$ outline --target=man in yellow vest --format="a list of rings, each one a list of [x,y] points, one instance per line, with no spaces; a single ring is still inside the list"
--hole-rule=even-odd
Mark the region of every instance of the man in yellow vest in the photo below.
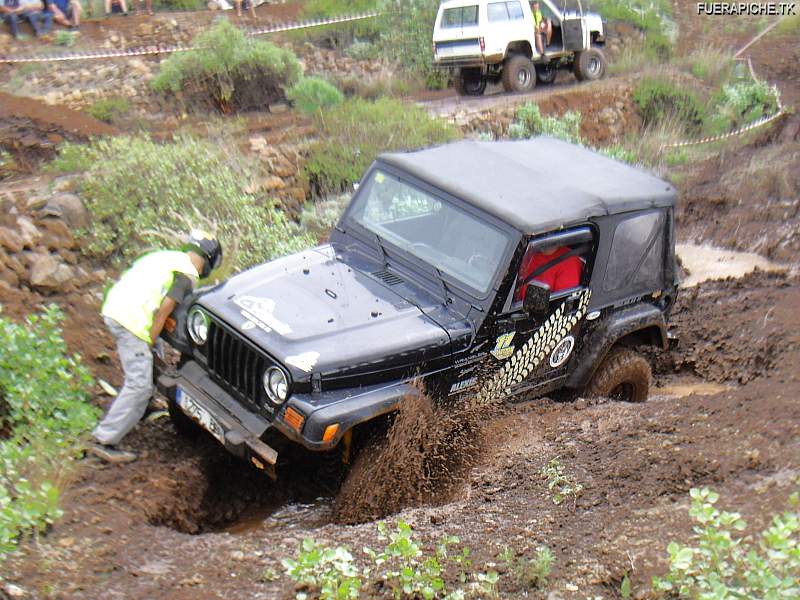
[[[128,432],[133,429],[145,413],[154,390],[152,346],[156,343],[168,316],[192,289],[197,278],[204,278],[222,262],[222,249],[216,238],[204,232],[195,230],[191,232],[181,251],[155,251],[138,258],[108,292],[101,311],[105,322],[115,339],[124,374],[124,384],[105,416],[92,433],[97,442],[88,447],[91,453],[109,462],[119,463],[130,462],[137,458],[136,454],[118,449],[117,445]]]
[[[546,47],[551,43],[552,33],[552,25],[549,19],[544,18],[538,1],[534,1],[531,5],[535,28],[535,40],[538,52],[543,55]]]

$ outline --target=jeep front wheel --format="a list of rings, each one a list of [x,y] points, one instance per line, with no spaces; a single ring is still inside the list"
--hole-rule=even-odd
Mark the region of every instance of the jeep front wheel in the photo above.
[[[606,60],[604,55],[598,48],[592,48],[575,54],[574,73],[576,78],[580,81],[591,81],[600,79],[605,75],[606,69]]]
[[[507,58],[503,66],[502,81],[505,90],[509,92],[514,92],[518,93],[531,91],[536,86],[536,72],[534,64],[530,59],[522,55],[516,54]]]
[[[630,402],[642,402],[647,399],[651,380],[651,368],[649,362],[640,354],[630,349],[619,349],[611,351],[598,368],[587,389],[588,395],[606,397],[616,400]]]
[[[478,96],[482,95],[485,91],[487,84],[486,77],[481,74],[480,69],[469,68],[465,68],[460,70],[458,74],[455,78],[455,87],[459,95]]]

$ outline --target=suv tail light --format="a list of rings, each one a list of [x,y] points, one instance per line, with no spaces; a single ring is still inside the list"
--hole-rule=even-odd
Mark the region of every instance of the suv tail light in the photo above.
[[[485,41],[484,37],[480,37],[479,40],[480,48],[482,53],[485,52]]]

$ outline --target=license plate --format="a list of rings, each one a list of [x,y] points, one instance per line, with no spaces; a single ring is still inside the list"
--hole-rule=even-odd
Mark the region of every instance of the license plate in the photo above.
[[[219,442],[224,443],[224,431],[220,425],[205,408],[200,405],[187,393],[182,389],[179,386],[176,391],[176,401],[178,405],[189,417],[214,436]]]

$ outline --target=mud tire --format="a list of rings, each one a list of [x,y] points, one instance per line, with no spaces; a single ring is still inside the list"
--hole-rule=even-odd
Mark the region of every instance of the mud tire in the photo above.
[[[486,77],[482,75],[478,69],[461,69],[455,78],[454,82],[455,88],[459,95],[464,96],[478,96],[483,95],[487,86],[487,81]]]
[[[652,376],[649,362],[638,352],[628,349],[617,349],[611,351],[598,368],[587,388],[587,395],[606,397],[616,400],[631,402],[643,402],[647,399]]]
[[[187,439],[192,439],[197,438],[202,431],[201,427],[195,423],[192,419],[187,416],[175,402],[174,400],[168,400],[168,411],[170,419],[179,435]]]
[[[503,66],[502,77],[503,88],[508,92],[515,93],[523,93],[532,91],[536,84],[537,79],[535,65],[530,59],[523,55],[515,54],[506,59]]]
[[[607,68],[607,62],[603,52],[596,48],[590,48],[590,49],[576,53],[573,69],[575,77],[579,81],[592,81],[600,79],[605,76]]]

